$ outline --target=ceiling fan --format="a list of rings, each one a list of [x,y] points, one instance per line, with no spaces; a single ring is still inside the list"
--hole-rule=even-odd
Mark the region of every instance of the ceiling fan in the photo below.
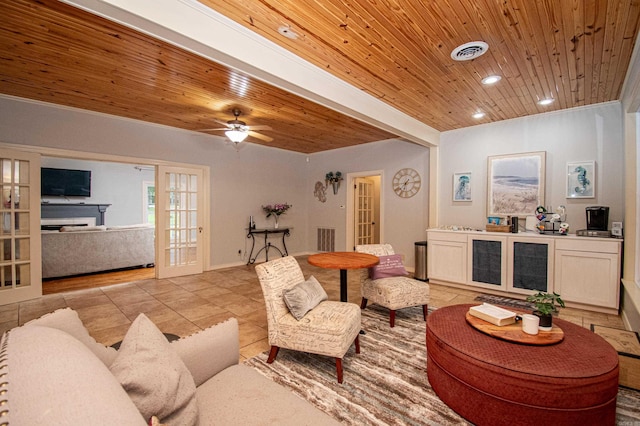
[[[199,130],[204,132],[213,131],[224,131],[226,136],[236,145],[243,141],[248,135],[264,141],[269,142],[274,139],[270,137],[257,132],[254,130],[273,130],[269,125],[248,126],[245,122],[239,120],[238,118],[241,114],[241,110],[237,108],[232,109],[235,119],[225,122],[227,123],[215,119],[215,121],[225,126],[220,128],[203,129]]]

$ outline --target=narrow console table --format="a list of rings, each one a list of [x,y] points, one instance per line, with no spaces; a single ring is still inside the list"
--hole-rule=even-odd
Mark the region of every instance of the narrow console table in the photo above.
[[[288,255],[285,241],[285,237],[290,236],[290,230],[293,228],[266,228],[264,229],[248,229],[247,239],[248,238],[252,239],[252,246],[247,264],[253,264],[262,251],[264,251],[266,261],[268,261],[269,251],[270,249],[274,249],[278,251],[283,258]],[[268,241],[268,237],[273,234],[282,234],[282,250]],[[256,244],[256,237],[261,235],[264,235],[264,245],[257,252],[254,257],[253,254]]]

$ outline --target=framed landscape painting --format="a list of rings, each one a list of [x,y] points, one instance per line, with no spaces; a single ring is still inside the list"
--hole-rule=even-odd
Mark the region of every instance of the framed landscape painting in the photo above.
[[[567,162],[567,170],[566,198],[595,198],[595,161],[586,161],[582,162]]]
[[[471,188],[472,176],[471,172],[467,172],[463,173],[454,173],[453,178],[453,201],[471,201]]]
[[[537,206],[544,205],[545,177],[545,169],[546,151],[488,157],[488,180],[487,203],[487,216],[517,216],[534,215]]]

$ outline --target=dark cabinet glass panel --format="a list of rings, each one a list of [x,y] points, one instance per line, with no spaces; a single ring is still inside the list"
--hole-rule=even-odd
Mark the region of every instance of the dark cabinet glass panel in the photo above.
[[[502,257],[502,243],[499,241],[473,240],[472,267],[472,281],[490,284],[501,285]]]
[[[548,270],[548,245],[546,244],[515,242],[513,246],[513,287],[517,288],[542,291],[547,292]]]

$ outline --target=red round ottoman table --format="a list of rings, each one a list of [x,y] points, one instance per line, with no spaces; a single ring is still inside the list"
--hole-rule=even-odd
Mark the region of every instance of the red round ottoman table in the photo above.
[[[532,346],[509,342],[484,334],[467,323],[464,316],[471,305],[455,305],[436,310],[428,316],[426,334],[428,380],[439,398],[464,418],[478,425],[510,425],[614,425],[616,417],[616,398],[618,390],[618,355],[614,348],[602,338],[589,330],[569,322],[554,318],[554,323],[564,331],[564,340],[557,344],[546,346]]]

